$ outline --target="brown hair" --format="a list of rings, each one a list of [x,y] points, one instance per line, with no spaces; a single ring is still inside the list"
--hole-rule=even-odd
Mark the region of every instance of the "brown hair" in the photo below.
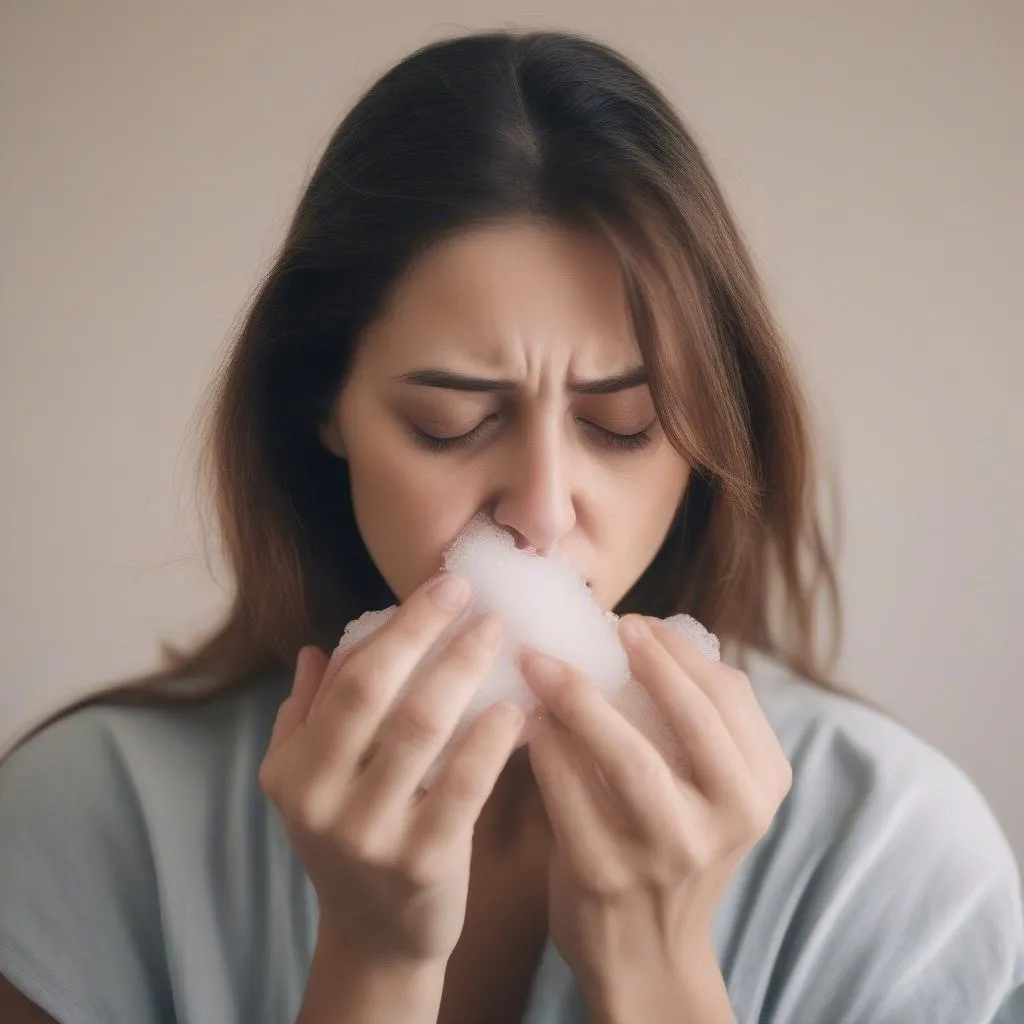
[[[823,686],[839,643],[839,606],[834,564],[823,533],[808,416],[789,358],[738,230],[704,156],[663,95],[638,69],[609,47],[574,34],[497,32],[450,39],[422,48],[395,66],[369,89],[335,131],[305,189],[282,248],[253,299],[214,388],[204,425],[203,483],[209,486],[236,595],[225,622],[192,650],[165,649],[165,668],[117,686],[116,696],[222,692],[270,671],[290,668],[301,646],[313,642],[330,650],[349,618],[395,601],[367,553],[354,520],[346,466],[322,448],[317,431],[341,385],[360,331],[380,312],[413,257],[446,235],[477,225],[527,216],[599,231],[619,252],[636,337],[649,369],[653,397],[669,439],[695,469],[676,520],[655,560],[617,608],[659,615],[688,611],[741,651],[758,647]],[[820,597],[832,627],[829,656],[818,654]]]

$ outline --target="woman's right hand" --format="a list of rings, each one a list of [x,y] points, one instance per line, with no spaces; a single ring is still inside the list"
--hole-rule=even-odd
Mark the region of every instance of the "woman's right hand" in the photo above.
[[[474,824],[520,735],[523,713],[511,705],[496,705],[476,719],[448,754],[428,790],[421,789],[424,776],[448,742],[464,708],[498,654],[501,638],[501,621],[492,615],[478,618],[454,636],[438,660],[422,671],[419,662],[470,601],[469,581],[443,572],[419,589],[386,624],[352,650],[328,659],[316,646],[300,651],[292,693],[281,706],[259,774],[260,786],[281,813],[292,845],[305,867],[319,897],[321,938],[328,933],[333,948],[365,965],[444,963],[456,944],[464,923]]]

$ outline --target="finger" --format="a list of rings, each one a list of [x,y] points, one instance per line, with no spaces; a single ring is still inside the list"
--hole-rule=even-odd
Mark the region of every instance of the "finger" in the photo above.
[[[645,689],[687,751],[693,783],[712,800],[730,797],[744,791],[749,778],[749,766],[715,704],[657,639],[643,617],[629,614],[620,621],[620,635],[627,650],[633,676]]]
[[[502,624],[496,615],[485,615],[478,618],[454,637],[435,664],[413,681],[387,717],[374,741],[375,755],[359,779],[350,813],[358,816],[360,804],[367,803],[380,807],[384,803],[404,810],[422,783],[424,776],[451,738],[467,706],[494,662],[501,646]]]
[[[288,696],[279,707],[272,730],[267,750],[276,749],[287,743],[297,730],[305,721],[324,674],[328,659],[318,646],[308,645],[300,649],[297,659],[292,688]]]
[[[332,691],[342,666],[360,651],[379,641],[387,629],[397,623],[401,629],[404,620],[422,618],[424,603],[430,609],[432,597],[439,597],[438,588],[445,585],[445,581],[456,579],[465,585],[461,577],[442,571],[427,579],[405,602],[392,610],[391,615],[375,630],[350,647],[343,648],[341,640],[332,654],[325,684],[321,689],[322,695]],[[462,603],[453,614],[458,614],[469,600],[464,593]],[[440,605],[443,611],[449,601],[441,595]],[[315,709],[319,701],[314,701]]]
[[[443,848],[454,842],[459,842],[471,831],[519,739],[524,723],[523,711],[514,705],[502,702],[483,711],[465,731],[443,763],[429,790],[417,806],[410,832],[410,841]]]
[[[648,828],[664,818],[667,808],[673,805],[678,795],[674,778],[669,766],[642,734],[617,711],[585,677],[569,664],[537,651],[528,650],[520,660],[525,679],[557,721],[571,734],[573,741],[591,757],[612,792]]]
[[[620,833],[621,827],[609,820],[612,816],[611,803],[607,789],[590,763],[575,750],[568,731],[556,722],[549,722],[537,730],[529,746],[530,761],[556,842],[583,878],[595,878],[608,868],[610,857],[610,834]]]
[[[291,772],[295,763],[301,756],[301,741],[293,742],[296,736],[301,736],[310,705],[322,679],[326,656],[317,646],[306,646],[299,650],[291,691],[278,709],[266,750],[259,766],[259,784],[264,793],[276,803],[282,779]]]
[[[647,618],[657,640],[695,684],[705,693],[715,706],[752,770],[756,773],[777,767],[778,755],[784,755],[774,732],[759,703],[747,675],[723,663],[706,658],[695,645],[660,620]]]
[[[331,678],[325,679],[322,699],[308,733],[308,763],[312,771],[327,771],[343,786],[347,785],[392,703],[420,662],[468,603],[471,595],[468,580],[452,574],[442,573],[399,608],[391,619],[373,635],[365,645],[344,659]]]
[[[318,689],[313,699],[310,709],[310,713],[316,713],[326,691],[328,682],[334,678],[343,663],[355,653],[366,646],[376,636],[376,631],[365,636],[354,645],[343,648],[340,641],[331,653],[325,669],[323,683]]]

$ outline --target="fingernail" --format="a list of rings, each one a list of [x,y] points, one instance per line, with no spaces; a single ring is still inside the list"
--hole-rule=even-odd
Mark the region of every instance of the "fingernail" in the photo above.
[[[634,648],[646,642],[651,636],[651,628],[641,615],[631,614],[624,617],[620,622],[619,632],[624,644],[628,648]]]
[[[456,612],[462,609],[468,603],[471,588],[468,581],[465,577],[445,572],[429,587],[429,593],[433,601],[445,611]]]
[[[557,659],[541,652],[531,649],[526,649],[520,657],[520,664],[527,679],[528,684],[539,691],[548,690],[559,682],[563,673],[562,663]]]

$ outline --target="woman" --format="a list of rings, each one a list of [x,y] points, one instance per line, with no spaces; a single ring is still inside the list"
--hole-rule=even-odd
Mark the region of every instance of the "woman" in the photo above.
[[[705,161],[664,98],[610,49],[568,34],[500,34],[444,41],[408,57],[371,88],[337,130],[305,191],[281,253],[254,301],[219,385],[209,451],[221,528],[238,589],[229,619],[208,641],[161,673],[53,721],[12,754],[0,770],[0,1017],[10,1022],[573,1021],[974,1022],[1019,1019],[1024,947],[1016,865],[985,803],[957,768],[885,717],[829,687],[812,639],[817,596],[834,597],[832,565],[813,506],[816,488],[803,401],[750,261]],[[464,580],[435,575],[446,545],[481,511],[524,546],[563,553],[588,579],[598,603],[619,613],[632,667],[690,754],[691,772],[682,778],[570,666],[525,651],[521,667],[545,710],[530,730],[517,710],[499,705],[475,720],[427,789],[422,780],[494,656],[502,625],[489,616],[472,621],[428,670],[419,661],[469,598]],[[708,661],[656,620],[686,610],[723,638],[735,667]],[[396,618],[346,656],[327,657],[348,619],[400,600]]]

